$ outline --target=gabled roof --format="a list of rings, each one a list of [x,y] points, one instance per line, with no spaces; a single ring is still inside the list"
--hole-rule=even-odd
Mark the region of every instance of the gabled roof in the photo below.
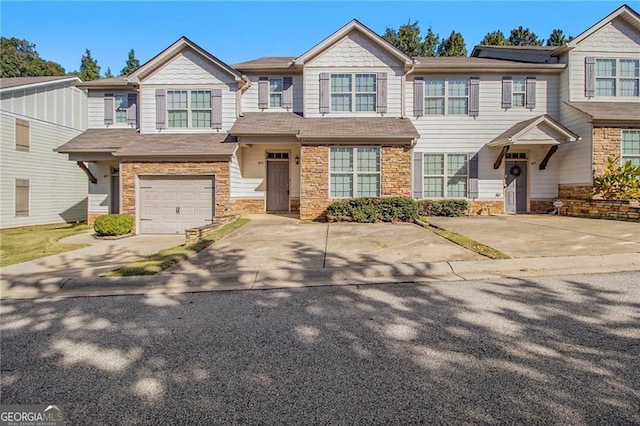
[[[495,138],[486,145],[492,147],[500,147],[512,145],[558,145],[564,142],[573,142],[581,139],[580,137],[549,116],[545,114],[534,118],[517,123]],[[561,138],[552,137],[546,138],[535,138],[527,139],[527,137],[535,128],[547,126],[554,132]]]
[[[127,81],[125,76],[120,76],[118,77],[106,78],[102,78],[85,82],[78,84],[79,87],[86,88],[110,88],[122,86],[124,87],[130,85]]]
[[[585,114],[595,121],[613,121],[618,122],[625,121],[640,122],[640,102],[564,102],[568,105]]]
[[[300,65],[313,58],[342,39],[353,31],[359,32],[403,63],[409,65],[413,63],[413,59],[397,48],[385,40],[377,34],[354,18],[353,20],[329,36],[306,52],[294,60],[295,64]]]
[[[230,134],[237,136],[258,136],[281,135],[297,135],[304,119],[300,115],[290,112],[247,112],[242,116],[237,119],[229,131]]]
[[[68,82],[76,82],[81,83],[81,79],[74,75],[69,75],[65,76],[49,76],[27,77],[22,77],[0,78],[0,89],[3,91],[11,89],[12,90],[41,86],[53,83]]]
[[[640,32],[640,15],[628,5],[624,4],[594,25],[587,29],[572,40],[564,45],[557,48],[553,54],[556,55],[560,54],[577,46],[581,42],[608,24],[616,19],[621,19],[625,22],[633,27]]]
[[[237,81],[241,81],[241,74],[237,71],[202,48],[183,35],[175,42],[140,67],[125,79],[129,82],[135,82],[147,76],[164,64],[173,58],[185,49],[190,48],[206,59],[226,72],[233,77]]]

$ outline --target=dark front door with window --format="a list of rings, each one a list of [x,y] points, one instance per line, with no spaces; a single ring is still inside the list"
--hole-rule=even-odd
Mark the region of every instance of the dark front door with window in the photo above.
[[[527,165],[526,161],[507,161],[505,164],[506,179],[505,200],[505,211],[509,213],[527,213]]]
[[[267,161],[267,211],[289,211],[289,161]]]

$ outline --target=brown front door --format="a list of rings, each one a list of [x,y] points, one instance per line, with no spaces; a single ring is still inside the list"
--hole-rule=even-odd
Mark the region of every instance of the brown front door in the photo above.
[[[289,161],[267,161],[267,203],[266,207],[267,211],[289,211]]]

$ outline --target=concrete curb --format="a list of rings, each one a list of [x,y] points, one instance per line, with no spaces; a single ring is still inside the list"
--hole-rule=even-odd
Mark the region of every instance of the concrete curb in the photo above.
[[[568,256],[549,258],[526,258],[499,260],[462,261],[361,266],[337,268],[274,270],[253,270],[205,274],[161,274],[153,276],[50,279],[31,281],[10,282],[5,279],[0,280],[0,299],[34,299],[46,297],[61,298],[129,295],[174,294],[198,292],[253,290],[323,286],[358,285],[392,283],[422,283],[516,277],[593,273],[606,273],[626,271],[640,271],[640,253],[629,253],[598,256]]]

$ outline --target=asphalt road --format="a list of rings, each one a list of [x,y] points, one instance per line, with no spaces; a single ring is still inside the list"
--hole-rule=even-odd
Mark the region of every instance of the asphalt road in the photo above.
[[[0,402],[4,404],[58,404],[73,424],[404,424],[415,423],[482,424],[502,423],[537,424],[640,424],[640,273],[617,274],[416,285],[380,285],[188,294],[176,296],[123,296],[1,303],[1,379]]]

